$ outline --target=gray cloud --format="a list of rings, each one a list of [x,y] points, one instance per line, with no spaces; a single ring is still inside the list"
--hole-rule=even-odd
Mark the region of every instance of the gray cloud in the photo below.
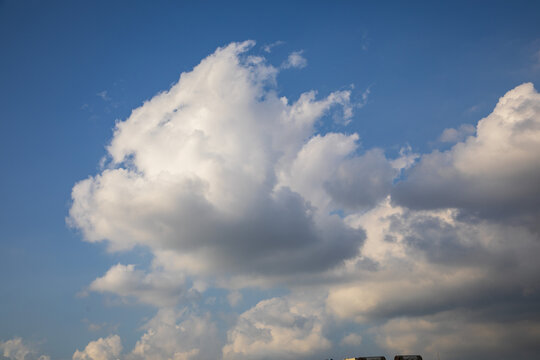
[[[482,217],[526,223],[532,226],[537,226],[540,213],[540,158],[536,155],[540,153],[540,96],[531,83],[527,83],[516,87],[501,98],[493,112],[478,123],[476,134],[453,146],[450,150],[443,152],[436,151],[423,156],[417,165],[408,170],[405,180],[397,184],[392,194],[393,200],[398,204],[414,209],[456,208],[461,210],[466,217]]]
[[[395,318],[382,325],[372,329],[378,343],[383,348],[394,353],[421,353],[424,358],[438,358],[447,360],[470,359],[486,360],[491,359],[519,359],[534,358],[540,349],[539,343],[540,335],[540,322],[536,319],[529,319],[502,322],[486,320],[480,321],[469,318],[470,313],[466,310],[458,310],[441,313],[433,316]]]

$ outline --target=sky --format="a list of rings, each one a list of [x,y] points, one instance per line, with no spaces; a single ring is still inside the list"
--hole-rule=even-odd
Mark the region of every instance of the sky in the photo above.
[[[0,8],[0,359],[31,360],[303,360],[420,353],[424,359],[467,360],[535,358],[540,350],[540,70],[540,3],[533,1],[378,1],[229,1],[97,1],[91,2],[2,0]]]

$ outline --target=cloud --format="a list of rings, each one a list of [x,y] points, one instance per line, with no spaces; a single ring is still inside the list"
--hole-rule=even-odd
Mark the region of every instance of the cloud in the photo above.
[[[91,342],[87,345],[83,351],[76,350],[72,358],[74,360],[115,360],[119,357],[122,350],[121,338],[117,335],[112,335],[106,338],[100,338],[97,340]]]
[[[358,346],[362,343],[362,336],[356,333],[350,333],[343,337],[340,343],[341,345]]]
[[[382,348],[395,353],[409,353],[422,354],[424,358],[438,358],[447,360],[470,359],[486,360],[491,359],[519,359],[534,358],[538,352],[538,342],[540,338],[540,322],[535,319],[515,321],[510,320],[503,323],[495,321],[481,321],[469,318],[467,311],[457,311],[445,312],[438,315],[414,318],[397,318],[389,321],[383,325],[372,330],[376,335],[376,340]]]
[[[243,296],[242,296],[241,292],[237,291],[232,291],[227,295],[227,299],[230,305],[233,307],[237,306],[242,300]]]
[[[111,99],[108,94],[108,92],[107,90],[103,90],[103,91],[97,93],[96,95],[103,99],[104,101],[108,101],[111,100]]]
[[[141,302],[159,307],[170,307],[176,305],[181,299],[185,300],[191,296],[196,296],[196,292],[187,290],[184,277],[176,273],[173,274],[158,270],[147,274],[140,270],[136,270],[134,265],[126,265],[118,264],[109,269],[104,276],[96,279],[90,285],[88,289],[99,292],[110,292],[125,297],[133,297],[137,299]]]
[[[216,327],[209,314],[197,315],[171,308],[165,308],[158,311],[156,315],[143,326],[145,332],[137,342],[130,352],[124,353],[119,335],[113,335],[90,342],[83,351],[77,350],[73,356],[73,360],[114,360],[118,359],[129,360],[163,360],[167,359],[180,360],[211,359],[216,359],[220,358],[221,341]]]
[[[16,337],[9,340],[4,341],[0,341],[0,353],[6,358],[14,360],[50,360],[50,357],[46,355],[38,355],[37,351],[35,348],[35,346],[24,341],[21,337]]]
[[[502,97],[492,113],[478,123],[475,136],[471,136],[444,152],[437,151],[422,156],[418,164],[410,169],[405,180],[397,184],[391,196],[396,203],[415,209],[459,208],[465,214],[483,217],[520,219],[533,226],[537,221],[540,210],[540,159],[537,155],[540,151],[540,96],[531,83],[526,83],[515,88]]]
[[[329,133],[323,136],[316,136],[310,139],[298,153],[288,169],[280,177],[280,182],[310,200],[317,208],[329,211],[333,209],[354,209],[371,207],[388,195],[391,189],[393,178],[397,175],[397,171],[393,168],[381,150],[377,149],[370,150],[361,156],[354,156],[358,148],[358,134],[348,135],[333,133]]]
[[[267,359],[271,358],[288,359],[298,359],[315,355],[331,346],[330,342],[322,333],[323,324],[321,316],[311,304],[304,302],[299,302],[286,298],[273,298],[260,302],[253,308],[241,314],[235,327],[228,331],[228,344],[223,347],[223,359]]]
[[[117,124],[113,138],[108,149],[112,161],[103,172],[80,182],[72,189],[73,205],[70,211],[70,223],[81,230],[86,240],[92,242],[106,241],[111,251],[127,250],[139,245],[149,248],[155,255],[168,253],[184,264],[182,271],[199,276],[214,274],[248,274],[275,276],[324,271],[340,264],[357,253],[364,239],[362,230],[349,228],[340,217],[313,206],[319,200],[303,196],[306,192],[289,186],[302,173],[288,174],[291,164],[315,136],[316,121],[336,107],[342,107],[345,118],[352,116],[349,91],[334,92],[318,100],[314,91],[302,94],[298,100],[291,103],[285,98],[277,96],[274,86],[277,70],[260,58],[244,55],[254,42],[243,42],[221,48],[204,60],[192,71],[181,75],[179,82],[168,91],[159,94],[134,111],[128,119]],[[338,159],[344,181],[360,168],[353,152]],[[371,202],[386,185],[375,180],[366,185],[366,193],[377,187],[376,195],[356,196],[360,201]],[[345,136],[336,134],[334,138],[350,142]],[[334,188],[335,197],[343,196]],[[354,186],[363,184],[357,180]],[[311,161],[318,162],[313,155]]]
[[[283,63],[281,67],[285,69],[292,68],[303,68],[307,66],[307,61],[302,55],[303,51],[295,51],[297,52],[292,52],[288,57],[286,61]]]
[[[285,43],[284,41],[279,41],[279,40],[274,42],[270,44],[268,44],[263,46],[263,50],[267,53],[271,53],[271,52],[273,48],[281,45]]]
[[[209,359],[219,359],[220,341],[217,327],[211,319],[209,314],[199,316],[172,309],[161,309],[144,327],[146,331],[136,344],[131,353],[126,356],[126,360],[136,360],[140,359],[149,360],[167,359],[182,360]]]
[[[433,211],[415,211],[392,206],[389,201],[361,215],[351,215],[347,219],[352,226],[362,226],[367,231],[367,239],[360,256],[355,261],[349,261],[346,268],[351,277],[342,274],[342,282],[330,287],[327,303],[328,311],[343,319],[353,319],[360,323],[370,320],[388,319],[397,316],[413,316],[435,314],[449,309],[464,308],[478,311],[503,304],[508,308],[506,314],[518,315],[517,308],[529,308],[532,301],[540,296],[540,289],[537,284],[540,267],[533,254],[537,254],[540,249],[537,234],[527,228],[484,221],[475,223],[460,221],[455,210]]]
[[[118,263],[90,284],[88,290],[114,294],[158,307],[157,315],[145,324],[144,333],[131,352],[122,355],[112,336],[89,344],[100,349],[113,340],[104,356],[121,356],[126,359],[292,359],[313,358],[339,344],[348,351],[361,344],[399,352],[424,352],[433,356],[439,350],[444,358],[491,357],[507,351],[497,344],[516,342],[526,355],[534,354],[540,293],[538,274],[540,192],[540,96],[531,84],[520,85],[502,97],[493,112],[476,125],[444,130],[439,141],[454,143],[450,150],[418,155],[406,146],[396,158],[389,158],[381,148],[363,149],[357,133],[317,131],[322,119],[344,124],[354,117],[350,91],[338,91],[322,96],[309,90],[292,101],[278,94],[277,75],[280,70],[261,57],[248,54],[254,43],[249,41],[217,49],[169,89],[153,97],[117,124],[108,149],[108,160],[100,172],[74,185],[69,222],[90,242],[105,242],[109,251],[128,251],[136,246],[145,248],[154,256],[148,269]],[[289,295],[254,301],[243,289],[250,286],[267,289],[278,286],[290,291]],[[228,302],[241,310],[241,315],[220,313],[218,318],[204,310]],[[217,286],[225,294],[222,302],[206,291]],[[512,331],[529,331],[520,343]],[[90,359],[87,350],[75,352],[80,359]]]
[[[473,135],[476,129],[473,125],[467,124],[461,124],[458,129],[450,128],[445,129],[439,138],[439,141],[445,143],[455,143],[464,141],[467,137]]]

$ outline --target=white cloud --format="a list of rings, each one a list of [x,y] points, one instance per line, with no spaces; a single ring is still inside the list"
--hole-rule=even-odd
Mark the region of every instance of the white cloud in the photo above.
[[[112,335],[106,338],[100,338],[97,340],[91,342],[87,345],[83,351],[76,350],[72,358],[74,360],[114,360],[118,359],[122,350],[121,338],[117,335]]]
[[[297,52],[292,52],[288,57],[286,61],[283,63],[281,67],[285,69],[292,68],[303,68],[307,66],[307,61],[302,55],[303,51],[295,51]]]
[[[318,308],[307,302],[299,302],[286,298],[273,298],[260,302],[253,308],[240,315],[237,324],[228,333],[228,343],[223,349],[223,359],[230,359],[297,359],[315,355],[321,351],[329,348],[332,343],[322,334],[323,322]]]
[[[118,264],[109,269],[104,276],[96,279],[90,284],[89,289],[94,291],[114,293],[123,297],[134,297],[141,302],[159,307],[170,307],[176,305],[181,299],[185,299],[189,297],[190,293],[186,287],[184,277],[178,273],[170,273],[158,270],[147,274],[140,270],[136,270],[134,265],[124,265]]]
[[[263,50],[268,53],[271,53],[274,47],[280,46],[280,45],[284,44],[284,41],[279,41],[279,40],[274,42],[270,44],[268,44],[263,46]]]
[[[363,240],[363,233],[350,228],[340,219],[312,206],[319,200],[301,196],[306,192],[290,188],[278,179],[285,178],[293,184],[296,180],[287,173],[291,163],[314,135],[316,121],[337,106],[341,107],[346,118],[352,116],[349,91],[334,92],[317,101],[314,91],[302,94],[298,100],[289,104],[288,99],[278,97],[273,87],[277,70],[262,59],[243,55],[254,43],[245,41],[221,48],[204,60],[191,72],[182,74],[180,80],[169,91],[159,94],[134,111],[128,119],[118,123],[108,150],[112,160],[110,166],[99,174],[78,183],[73,189],[73,205],[70,211],[70,223],[82,230],[85,239],[92,242],[107,241],[110,251],[126,250],[138,245],[147,246],[156,256],[167,253],[171,259],[182,259],[183,269],[170,264],[164,266],[199,276],[219,273],[225,275],[246,273],[284,276],[311,271],[322,271],[338,265],[356,253]],[[337,159],[344,162],[339,167],[345,179],[360,170],[353,153]],[[376,181],[363,191],[367,193],[380,184]]]
[[[22,340],[19,336],[9,340],[4,341],[0,341],[0,353],[6,358],[14,360],[50,360],[50,357],[46,355],[38,355],[37,351],[34,345],[28,343]]]
[[[179,360],[210,359],[219,359],[220,342],[216,325],[212,321],[209,314],[198,316],[171,309],[161,309],[144,327],[146,332],[136,344],[131,353],[126,356],[126,360],[136,360],[140,359],[149,360],[166,360],[170,359]]]

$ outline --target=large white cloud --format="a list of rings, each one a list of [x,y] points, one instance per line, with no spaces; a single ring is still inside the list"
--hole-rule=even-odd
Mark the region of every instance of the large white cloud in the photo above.
[[[184,277],[180,274],[176,273],[170,273],[159,270],[146,274],[141,270],[137,270],[134,265],[125,265],[119,264],[109,269],[104,276],[96,279],[90,285],[88,289],[99,292],[107,292],[114,293],[123,297],[132,297],[143,303],[154,305],[158,307],[171,307],[177,304],[181,300],[186,300],[191,297],[196,297],[197,292],[187,288]]]
[[[352,215],[347,218],[352,226],[361,226],[366,229],[367,239],[361,255],[357,259],[349,261],[342,282],[331,286],[327,302],[328,309],[341,319],[352,319],[361,323],[369,320],[390,318],[397,316],[431,314],[462,307],[472,309],[507,304],[509,311],[514,312],[518,306],[530,306],[532,300],[539,297],[538,276],[540,265],[536,259],[540,246],[537,233],[523,227],[503,225],[485,221],[474,223],[460,221],[455,210],[427,211],[414,211],[392,206],[389,200],[363,215]]]
[[[107,241],[111,250],[125,250],[137,245],[146,246],[154,252],[172,251],[180,256],[189,257],[184,270],[198,274],[285,274],[327,270],[356,254],[364,238],[363,232],[347,226],[339,216],[331,215],[325,197],[335,200],[332,205],[339,209],[349,193],[360,186],[362,194],[346,203],[350,207],[371,204],[386,191],[393,174],[384,163],[384,154],[375,151],[362,157],[355,155],[357,135],[329,134],[314,137],[316,122],[336,104],[342,107],[344,117],[351,117],[348,91],[335,92],[317,101],[314,92],[307,92],[290,105],[286,98],[278,98],[273,86],[277,70],[258,57],[243,55],[253,43],[244,41],[221,48],[200,63],[192,72],[183,73],[179,81],[169,91],[159,94],[134,111],[128,119],[118,123],[109,148],[112,164],[100,174],[80,182],[73,188],[73,205],[70,211],[70,223],[82,230],[86,241]],[[327,174],[311,180],[314,184],[304,185],[310,169],[302,169],[301,161],[340,171],[338,182],[329,181]],[[345,149],[334,156],[327,156],[323,151],[313,152],[317,142]],[[372,158],[383,161],[383,165],[373,165]],[[373,171],[373,177],[355,175]]]

